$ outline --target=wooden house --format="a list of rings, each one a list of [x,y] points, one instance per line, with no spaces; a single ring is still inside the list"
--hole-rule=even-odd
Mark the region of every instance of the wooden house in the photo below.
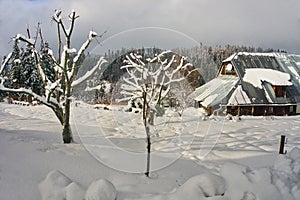
[[[223,61],[216,78],[197,88],[191,95],[196,102],[196,106],[203,107],[209,115],[215,112],[236,115],[291,115],[300,114],[300,55],[289,54],[285,53],[254,53],[238,52]]]

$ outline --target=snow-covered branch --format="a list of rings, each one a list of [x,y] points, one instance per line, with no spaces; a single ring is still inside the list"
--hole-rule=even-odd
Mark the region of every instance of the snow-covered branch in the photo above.
[[[93,31],[90,31],[89,36],[85,43],[83,44],[78,52],[77,57],[76,55],[73,61],[75,63],[77,63],[80,58],[81,56],[82,58],[83,53],[87,48],[91,42],[97,35],[97,33]]]
[[[126,69],[127,73],[127,76],[123,78],[124,83],[122,84],[120,89],[122,90],[121,94],[126,97],[129,96],[133,97],[146,98],[142,101],[151,107],[147,109],[154,109],[158,106],[161,106],[162,100],[166,98],[170,91],[172,83],[180,82],[186,78],[179,72],[185,67],[189,66],[189,63],[184,65],[184,58],[179,56],[180,61],[179,62],[176,60],[178,56],[177,56],[170,51],[165,51],[157,55],[153,58],[145,59],[146,63],[142,60],[142,56],[135,53],[131,53],[127,55],[124,61],[125,65],[122,66],[121,69]]]
[[[95,66],[90,70],[86,72],[86,74],[74,81],[73,80],[72,87],[73,87],[80,84],[81,83],[91,76],[96,70],[102,66],[102,64],[103,64],[107,62],[103,57],[101,57]]]
[[[97,35],[97,33],[93,31],[90,31],[88,39],[87,39],[81,47],[77,54],[73,60],[72,69],[69,77],[70,81],[75,76],[75,72],[78,65],[78,62],[83,55],[84,52],[88,47],[92,41]]]
[[[7,57],[5,59],[1,66],[0,71],[0,75],[1,75],[4,69],[8,62],[11,58],[12,57],[12,53],[13,52],[9,53]]]
[[[52,17],[52,18],[55,22],[60,23],[61,21],[61,15],[62,11],[58,9],[57,10],[56,8],[55,13]]]
[[[30,45],[34,46],[35,42],[35,41],[36,40],[27,38],[21,34],[17,34],[15,38],[13,39],[17,40],[22,41]]]
[[[19,93],[24,93],[30,95],[34,98],[46,105],[50,107],[57,107],[61,109],[63,109],[62,105],[59,104],[59,102],[57,102],[55,98],[50,98],[48,101],[46,98],[42,96],[37,94],[30,89],[24,88],[16,88],[18,89],[9,88],[5,87],[4,84],[5,81],[2,81],[0,84],[0,90],[8,92]]]
[[[49,49],[47,54],[48,56],[55,65],[53,68],[56,73],[61,74],[63,72],[63,68],[60,64],[56,59],[53,54],[53,51]]]

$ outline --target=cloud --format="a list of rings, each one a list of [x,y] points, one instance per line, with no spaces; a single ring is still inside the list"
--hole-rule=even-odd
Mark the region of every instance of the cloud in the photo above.
[[[239,45],[260,46],[265,48],[284,49],[293,52],[300,53],[300,30],[299,15],[300,3],[298,0],[266,0],[262,1],[258,0],[247,1],[233,0],[164,0],[128,0],[124,1],[120,0],[91,0],[87,1],[77,0],[62,1],[60,0],[14,0],[8,1],[0,0],[0,19],[3,21],[0,24],[0,55],[6,54],[11,50],[11,46],[7,44],[12,36],[18,33],[24,33],[28,25],[34,30],[37,22],[41,22],[45,36],[54,47],[56,42],[56,34],[55,25],[51,22],[50,18],[56,8],[61,9],[67,14],[74,8],[80,16],[75,28],[76,32],[73,39],[75,48],[79,48],[81,42],[85,40],[89,30],[92,29],[100,33],[108,28],[108,32],[105,36],[106,39],[122,31],[129,30],[141,27],[161,27],[167,29],[172,29],[188,35],[198,41],[204,44],[215,45],[235,44]],[[160,31],[156,34],[148,35],[144,34],[146,38],[157,36],[158,43]],[[139,35],[137,40],[143,40],[143,35]],[[166,38],[162,37],[165,43]],[[169,32],[174,35],[174,31]],[[172,36],[173,39],[178,36]],[[132,43],[137,42],[134,39]]]

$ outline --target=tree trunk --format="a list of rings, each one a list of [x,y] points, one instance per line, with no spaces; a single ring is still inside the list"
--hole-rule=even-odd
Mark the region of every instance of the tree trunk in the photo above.
[[[146,170],[145,174],[148,178],[149,177],[150,171],[150,160],[151,146],[150,129],[149,125],[148,124],[147,117],[149,117],[148,110],[149,112],[149,105],[147,103],[147,96],[146,92],[143,92],[143,121],[146,133],[147,139],[147,157]]]
[[[149,177],[150,171],[150,162],[151,146],[150,131],[149,127],[144,127],[146,128],[147,140],[147,162],[146,171],[145,175],[148,177]]]
[[[63,129],[62,135],[63,139],[63,142],[66,144],[71,143],[73,140],[72,133],[71,129],[70,124],[64,124]]]
[[[154,125],[154,118],[156,113],[154,109],[153,111],[152,108],[149,113],[148,123],[151,125]]]
[[[71,100],[69,99],[70,95],[69,95],[71,90],[70,85],[68,85],[66,86],[67,92],[65,106],[64,120],[63,127],[63,132],[62,134],[63,138],[63,142],[65,143],[69,143],[73,142],[72,131],[71,132],[70,121],[70,116]]]

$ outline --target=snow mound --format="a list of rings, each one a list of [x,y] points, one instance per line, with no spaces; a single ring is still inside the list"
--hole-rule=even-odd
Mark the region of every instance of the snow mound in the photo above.
[[[288,153],[288,157],[292,158],[291,159],[300,161],[300,149],[296,147],[295,147]]]
[[[83,189],[80,185],[74,182],[73,182],[69,184],[65,189],[66,198],[64,199],[69,200],[83,200],[84,198],[85,191]]]
[[[227,184],[226,196],[233,200],[267,199],[277,200],[283,199],[296,200],[300,199],[300,148],[295,147],[286,155],[277,155],[274,165],[269,168],[261,168],[253,170],[247,167],[233,163],[225,163],[220,172],[225,179]]]
[[[99,179],[99,180],[92,182],[87,191],[85,197],[86,200],[115,200],[117,195],[116,189],[112,183],[105,179]]]
[[[202,109],[198,109],[193,107],[189,107],[185,109],[184,110],[182,114],[183,117],[188,117],[192,116],[201,117],[204,115],[205,111]]]
[[[282,155],[278,156],[275,162],[273,169],[273,179],[274,183],[279,190],[284,200],[285,199],[296,200],[300,199],[300,149],[296,147],[295,147],[286,155]]]
[[[256,170],[252,170],[249,168],[238,164],[232,163],[225,163],[221,169],[220,174],[225,178],[227,187],[225,196],[233,200],[237,200],[266,199],[278,200],[282,199],[280,194],[277,189],[272,183],[272,175],[269,169],[265,168],[261,168]]]
[[[44,200],[62,200],[66,198],[64,188],[68,186],[68,185],[73,182],[65,175],[61,172],[57,170],[52,170],[54,171],[49,172],[45,179],[39,184],[40,194],[41,192],[42,198]]]
[[[57,170],[52,170],[54,171],[49,172],[47,176],[39,185],[40,192],[43,200],[80,200],[84,199],[84,191],[81,187],[81,186],[76,183],[71,181],[71,179],[61,172]]]
[[[169,199],[174,199],[178,200],[185,199],[194,200],[203,199],[206,197],[222,196],[225,192],[225,180],[221,177],[210,173],[206,173],[204,174],[198,175],[193,177],[188,180],[181,186],[180,186],[174,194],[170,196],[171,198]]]

